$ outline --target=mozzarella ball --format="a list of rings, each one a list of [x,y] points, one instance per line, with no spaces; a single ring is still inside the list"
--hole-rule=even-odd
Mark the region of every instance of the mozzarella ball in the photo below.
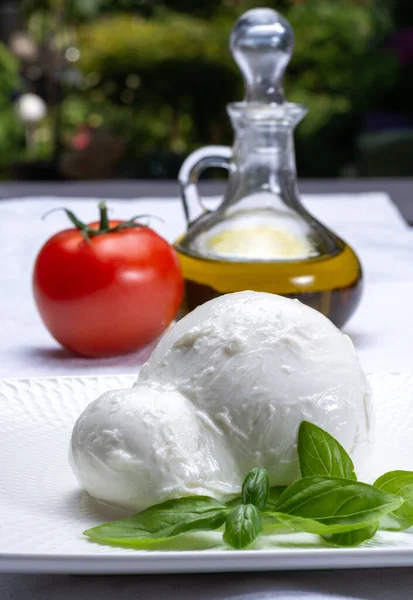
[[[372,423],[371,390],[357,357],[351,340],[320,313],[298,301],[271,294],[246,291],[222,296],[198,307],[167,332],[140,373],[138,382],[155,381],[162,386],[170,383],[198,409],[206,412],[227,439],[242,474],[258,464],[268,469],[272,485],[288,485],[300,476],[296,446],[298,427],[304,419],[324,428],[339,441],[352,457],[359,473],[369,454]]]
[[[73,430],[70,452],[70,463],[81,486],[97,499],[136,512],[168,499],[192,495],[208,495],[218,497],[236,494],[240,490],[241,478],[223,435],[206,415],[199,415],[193,405],[183,396],[177,392],[147,385],[140,385],[131,389],[109,391],[90,404],[78,419]]]
[[[326,317],[297,301],[266,293],[240,292],[219,297],[199,307],[166,332],[148,361],[142,368],[135,386],[131,389],[108,392],[88,406],[75,425],[72,436],[71,459],[74,471],[81,485],[96,498],[137,511],[170,498],[203,494],[226,500],[240,491],[243,478],[253,466],[263,466],[269,473],[271,485],[288,485],[300,477],[297,449],[297,434],[301,421],[307,420],[325,429],[341,443],[353,459],[358,474],[366,472],[370,453],[373,419],[370,387],[361,367],[350,339],[339,331]]]

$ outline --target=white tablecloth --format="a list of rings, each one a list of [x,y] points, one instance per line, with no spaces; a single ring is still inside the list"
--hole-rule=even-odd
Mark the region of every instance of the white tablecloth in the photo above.
[[[387,369],[404,370],[411,368],[413,352],[413,233],[402,219],[396,208],[384,193],[347,196],[312,196],[304,199],[310,211],[346,239],[359,253],[365,272],[365,292],[359,309],[345,329],[353,339],[363,364],[367,370]],[[84,220],[95,220],[97,214],[96,201],[92,199],[69,199],[45,198],[2,201],[0,205],[0,313],[1,317],[0,356],[0,377],[41,376],[59,374],[135,373],[148,354],[148,350],[122,357],[99,360],[77,358],[59,347],[43,326],[36,311],[31,292],[31,274],[36,255],[43,243],[55,232],[69,225],[64,213],[54,213],[45,220],[40,219],[49,209],[66,204]],[[151,214],[162,218],[163,222],[154,219],[151,225],[169,240],[173,240],[185,229],[183,213],[177,199],[144,199],[138,200],[108,201],[113,216],[124,218],[137,214]]]
[[[304,199],[309,210],[348,241],[360,256],[365,272],[365,292],[359,309],[346,327],[346,331],[352,338],[366,370],[412,370],[413,359],[413,235],[390,200],[383,193],[346,196],[311,196]],[[0,576],[0,600],[96,600],[123,599],[150,600],[172,599],[189,600],[256,600],[301,599],[318,600],[328,598],[403,600],[412,598],[413,570],[405,569],[385,570],[258,574],[247,574],[97,578],[46,576]],[[27,199],[0,201],[0,377],[15,377],[107,373],[136,373],[149,350],[118,358],[99,360],[77,358],[59,347],[44,328],[36,312],[31,293],[31,273],[37,252],[49,236],[68,224],[64,213],[55,213],[43,222],[40,217],[48,210],[63,204],[70,207],[84,220],[96,220],[96,199]],[[163,223],[153,220],[152,226],[172,242],[184,229],[183,213],[177,199],[108,200],[114,217],[125,218],[137,214],[148,213],[162,217]]]

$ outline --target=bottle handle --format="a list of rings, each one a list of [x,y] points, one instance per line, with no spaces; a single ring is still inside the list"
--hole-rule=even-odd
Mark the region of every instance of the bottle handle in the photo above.
[[[206,169],[212,167],[217,167],[229,170],[232,157],[232,149],[228,146],[219,146],[212,145],[206,146],[195,151],[188,156],[183,163],[178,174],[178,179],[185,216],[188,224],[192,221],[191,216],[191,198],[195,198],[204,212],[211,212],[204,204],[198,192],[197,185],[200,174]]]

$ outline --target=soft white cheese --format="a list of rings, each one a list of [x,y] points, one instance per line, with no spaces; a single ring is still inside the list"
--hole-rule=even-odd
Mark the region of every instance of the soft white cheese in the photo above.
[[[206,413],[199,411],[183,396],[178,392],[149,385],[142,384],[130,389],[109,391],[90,404],[78,419],[73,431],[70,456],[72,467],[80,483],[92,495],[102,501],[120,505],[135,512],[170,498],[192,495],[210,495],[218,497],[238,493],[241,478],[224,436],[216,427]]]
[[[134,389],[107,393],[89,406],[77,422],[72,437],[73,465],[80,483],[95,497],[138,510],[171,497],[205,492],[221,499],[239,491],[242,478],[253,466],[262,465],[269,471],[271,485],[287,485],[300,477],[296,448],[297,431],[301,420],[308,420],[327,430],[339,440],[352,457],[359,473],[369,454],[372,423],[371,391],[350,340],[322,315],[299,302],[266,293],[243,292],[220,297],[199,307],[167,331],[147,363],[143,366]]]

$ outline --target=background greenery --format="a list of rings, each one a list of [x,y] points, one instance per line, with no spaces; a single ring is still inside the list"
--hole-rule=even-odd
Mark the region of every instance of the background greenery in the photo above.
[[[12,93],[18,86],[18,62],[13,58],[4,45],[0,44],[0,146],[1,150],[0,155],[0,169],[1,167],[1,162],[6,163],[9,157],[24,149],[24,130],[17,117],[10,101]]]
[[[122,145],[121,157],[108,174],[112,176],[148,177],[175,177],[183,157],[197,146],[212,143],[231,143],[232,134],[225,109],[226,103],[243,98],[242,80],[228,50],[228,38],[235,19],[244,11],[255,6],[269,6],[281,11],[293,25],[296,36],[295,54],[287,73],[285,88],[289,100],[306,103],[309,113],[297,130],[296,138],[299,173],[303,176],[337,176],[357,159],[357,137],[363,129],[365,116],[372,111],[392,108],[399,100],[398,86],[404,85],[405,105],[396,106],[396,110],[405,110],[412,105],[413,88],[411,71],[402,69],[394,55],[386,49],[386,41],[410,10],[413,24],[413,10],[409,0],[277,0],[257,2],[250,0],[69,0],[64,15],[56,12],[59,2],[51,0],[27,0],[25,4],[26,23],[31,36],[39,41],[45,26],[63,52],[68,45],[80,50],[79,61],[64,64],[61,137],[70,154],[71,140],[80,126],[87,124],[92,135],[97,130],[109,130]],[[12,91],[17,89],[18,66],[4,47],[0,47],[0,143],[6,151],[0,154],[0,170],[4,171],[11,157],[24,157],[24,132],[15,119],[10,100]]]

